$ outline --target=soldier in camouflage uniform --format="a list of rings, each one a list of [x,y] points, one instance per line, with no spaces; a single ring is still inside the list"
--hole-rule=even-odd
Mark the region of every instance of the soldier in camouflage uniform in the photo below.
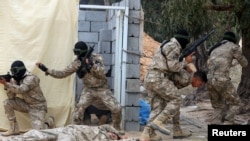
[[[16,60],[18,61],[13,62],[11,66],[11,71],[13,79],[12,78],[10,82],[6,82],[6,80],[2,78],[0,81],[1,84],[3,84],[7,93],[8,98],[4,102],[4,106],[5,112],[9,121],[10,127],[8,131],[1,134],[4,136],[19,134],[19,129],[14,110],[15,111],[23,112],[28,113],[31,119],[31,123],[32,129],[38,129],[38,130],[54,126],[54,121],[53,117],[50,117],[46,122],[45,117],[45,116],[47,112],[47,103],[39,84],[40,80],[37,76],[26,70],[24,63],[22,61]],[[23,98],[17,97],[16,98],[16,94],[21,94]]]
[[[224,35],[223,40],[214,46],[209,50],[209,58],[207,62],[208,66],[208,82],[207,87],[209,91],[209,94],[212,106],[214,108],[214,112],[212,118],[208,121],[212,124],[234,124],[234,116],[236,111],[239,107],[240,99],[233,84],[232,85],[231,79],[229,75],[232,64],[233,59],[235,59],[239,62],[242,67],[247,67],[248,63],[247,59],[242,54],[240,46],[236,44],[236,38],[234,32],[225,32]]]
[[[157,50],[150,65],[148,67],[147,72],[144,78],[144,85],[147,90],[148,94],[150,98],[151,111],[148,123],[145,127],[141,136],[141,141],[154,141],[161,140],[161,137],[157,136],[154,130],[157,130],[169,136],[170,132],[164,124],[167,120],[172,119],[173,123],[173,138],[183,138],[191,136],[191,132],[180,129],[180,108],[182,100],[181,96],[178,91],[179,88],[182,88],[190,84],[191,80],[191,74],[193,73],[187,65],[192,62],[192,55],[185,58],[185,61],[179,62],[179,58],[183,49],[184,49],[189,42],[189,34],[184,30],[180,30],[175,33],[174,38],[172,38],[164,45]]]
[[[42,130],[32,130],[22,135],[17,136],[4,139],[2,140],[5,141],[28,141],[26,140],[33,141],[61,141],[118,141],[116,140],[125,141],[139,141],[138,139],[134,138],[129,138],[123,135],[119,134],[119,131],[118,131],[111,126],[109,125],[94,126],[80,125],[69,125],[65,127],[64,127]]]
[[[74,61],[63,70],[59,70],[49,69],[42,64],[38,62],[37,66],[48,75],[49,75],[55,78],[64,78],[76,72],[79,78],[81,78],[84,85],[81,96],[79,101],[76,105],[73,115],[73,124],[82,124],[85,109],[90,105],[91,105],[96,98],[100,98],[104,105],[109,108],[112,114],[111,116],[113,121],[113,125],[117,130],[121,130],[120,126],[121,120],[121,108],[120,104],[113,95],[107,84],[107,77],[106,79],[104,64],[101,55],[93,53],[88,57],[86,58],[88,54],[89,49],[85,42],[80,41],[75,44],[74,52],[77,57]]]

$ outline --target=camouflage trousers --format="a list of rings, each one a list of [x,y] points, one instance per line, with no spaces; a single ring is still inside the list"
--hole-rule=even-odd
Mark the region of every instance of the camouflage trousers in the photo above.
[[[3,141],[46,141],[44,140],[53,141],[116,141],[112,139],[111,140],[109,134],[110,132],[118,134],[118,133],[115,129],[108,125],[96,126],[76,125],[67,125],[69,126],[59,128],[40,130],[31,130],[22,135],[10,137],[10,138],[3,139]],[[120,141],[139,141],[135,138],[129,138],[127,139],[123,139]]]
[[[214,112],[212,118],[208,121],[212,124],[221,124],[225,121],[233,122],[235,114],[239,107],[240,98],[239,97],[237,94],[234,86],[230,80],[231,79],[225,79],[225,80],[213,78],[209,79],[207,84],[207,88],[209,92],[210,99],[213,109],[214,107]]]
[[[31,120],[31,125],[32,129],[38,129],[38,130],[46,128],[45,123],[45,116],[47,112],[47,108],[46,105],[42,104],[41,105],[41,106],[32,107],[29,105],[22,99],[18,97],[16,97],[12,99],[7,99],[4,101],[4,105],[5,113],[6,114],[9,121],[11,121],[16,120],[16,116],[14,111],[20,111],[18,112],[28,113]]]
[[[173,118],[171,119],[175,122],[173,123],[178,123],[180,112],[180,108],[181,102],[182,100],[177,88],[173,83],[173,82],[169,80],[166,78],[162,79],[159,79],[155,81],[149,81],[145,80],[144,85],[145,83],[145,88],[147,89],[150,103],[151,107],[151,110],[148,123],[152,122],[155,119],[168,119]],[[164,118],[167,117],[169,118]],[[161,121],[164,122],[166,121]]]
[[[101,102],[111,111],[112,115],[117,115],[115,114],[119,115],[117,116],[112,117],[113,120],[117,120],[113,118],[120,116],[121,116],[121,108],[120,104],[116,99],[113,94],[107,87],[101,88],[86,88],[85,86],[80,97],[79,101],[76,106],[73,115],[73,123],[76,124],[81,124],[83,120],[84,116],[84,113],[87,107],[91,105],[95,100],[96,99],[100,99]],[[120,118],[122,117],[118,117]]]

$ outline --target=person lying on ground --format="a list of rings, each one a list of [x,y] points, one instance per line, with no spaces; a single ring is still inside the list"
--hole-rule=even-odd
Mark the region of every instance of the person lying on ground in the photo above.
[[[111,125],[105,124],[106,125],[97,126],[77,125],[68,125],[64,127],[52,128],[54,129],[34,130],[34,129],[27,132],[22,135],[15,136],[3,139],[2,141],[30,141],[58,141],[109,141],[118,141],[116,140],[123,141],[139,141],[138,139],[134,138],[128,138],[127,136],[119,134],[119,131],[112,127]]]

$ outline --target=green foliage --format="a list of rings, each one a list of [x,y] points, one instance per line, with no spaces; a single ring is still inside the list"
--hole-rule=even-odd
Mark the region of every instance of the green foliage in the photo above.
[[[166,34],[165,27],[166,26],[163,22],[164,18],[162,15],[162,13],[163,9],[161,4],[166,0],[159,0],[155,1],[149,0],[141,0],[142,5],[144,10],[144,19],[145,17],[144,29],[146,32],[147,33],[151,36],[156,40],[160,42],[167,38],[166,37],[165,34]]]
[[[158,41],[162,41],[167,38],[171,38],[174,32],[179,29],[186,29],[190,34],[190,35],[196,39],[202,34],[210,31],[215,28],[215,33],[211,35],[206,43],[208,47],[221,40],[224,32],[230,30],[236,33],[236,35],[240,35],[241,29],[244,23],[246,28],[249,22],[241,22],[241,27],[238,20],[239,15],[235,15],[241,13],[244,6],[244,0],[159,0],[155,1],[149,0],[142,0],[142,4],[145,15],[145,21],[144,26],[145,32],[151,36]],[[212,5],[234,5],[229,11],[221,11],[209,10],[204,6],[209,6]],[[249,19],[250,14],[247,12],[240,16],[244,16],[244,19]]]

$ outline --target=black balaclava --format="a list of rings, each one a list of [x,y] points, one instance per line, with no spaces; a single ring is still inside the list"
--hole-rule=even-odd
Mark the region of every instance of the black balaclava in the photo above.
[[[74,50],[73,50],[75,55],[79,58],[77,59],[81,59],[80,60],[86,55],[88,51],[88,47],[85,42],[81,41],[78,41],[75,45]]]
[[[226,32],[225,31],[223,38],[223,40],[227,40],[230,41],[234,43],[236,43],[236,39],[237,41],[235,34],[232,32],[228,32],[230,31]]]
[[[20,80],[23,79],[26,71],[26,68],[23,62],[19,60],[15,61],[14,61],[11,66],[11,69],[10,70],[12,74],[14,79],[19,83]]]
[[[174,36],[180,44],[183,50],[185,48],[188,43],[189,43],[190,39],[188,32],[185,30],[178,30],[178,31],[174,33]]]

